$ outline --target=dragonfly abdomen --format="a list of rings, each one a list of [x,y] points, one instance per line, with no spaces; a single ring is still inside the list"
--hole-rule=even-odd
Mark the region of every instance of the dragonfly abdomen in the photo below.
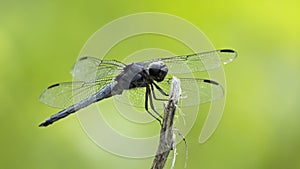
[[[102,89],[98,92],[91,96],[61,111],[53,115],[40,124],[39,127],[45,127],[73,113],[77,112],[77,111],[90,105],[91,104],[112,96],[112,88],[115,84],[116,83],[112,83]]]

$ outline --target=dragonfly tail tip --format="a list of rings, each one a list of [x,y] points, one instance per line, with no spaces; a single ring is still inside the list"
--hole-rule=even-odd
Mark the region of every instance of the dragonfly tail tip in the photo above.
[[[39,127],[46,127],[52,123],[49,123],[48,121],[44,121],[46,122],[41,122],[43,123],[39,124]]]

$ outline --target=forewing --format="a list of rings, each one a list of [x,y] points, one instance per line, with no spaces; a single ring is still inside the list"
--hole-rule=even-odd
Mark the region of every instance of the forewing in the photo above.
[[[43,92],[40,97],[40,101],[45,104],[53,107],[60,108],[65,108],[69,106],[74,104],[74,103],[89,97],[99,91],[104,87],[108,85],[112,80],[113,79],[107,79],[105,80],[100,80],[92,82],[81,82],[83,81],[68,82],[58,83],[50,86],[46,89]]]
[[[155,59],[153,60],[145,61],[143,62],[147,65],[155,61],[162,61],[168,66],[169,72],[169,73],[174,74],[182,74],[194,72],[200,72],[204,71],[211,70],[218,68],[223,64],[227,64],[234,60],[237,56],[237,54],[234,50],[228,49],[224,49],[220,50],[217,50],[205,52],[197,53],[189,55],[176,56],[172,57]]]
[[[114,60],[101,60],[97,58],[93,57],[90,57],[86,56],[88,57],[83,57],[79,59],[73,67],[72,72],[71,70],[72,75],[75,79],[75,80],[88,82],[89,81],[95,81],[95,80],[111,78],[115,77],[126,65],[121,62]]]

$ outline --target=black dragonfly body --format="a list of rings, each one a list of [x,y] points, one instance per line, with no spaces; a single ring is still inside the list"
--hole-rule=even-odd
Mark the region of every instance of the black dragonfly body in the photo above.
[[[80,81],[58,83],[50,86],[41,94],[40,101],[50,106],[64,108],[63,110],[53,115],[38,126],[47,126],[91,104],[116,95],[120,95],[125,91],[133,91],[137,89],[145,88],[144,101],[144,107],[148,113],[160,122],[161,116],[154,107],[153,103],[153,99],[158,100],[166,100],[166,98],[158,98],[155,93],[155,89],[163,96],[169,96],[161,86],[170,86],[171,79],[166,77],[169,71],[176,74],[191,72],[200,72],[215,69],[234,60],[237,55],[235,51],[228,49],[217,50],[199,53],[189,55],[161,58],[140,62],[135,62],[129,65],[113,60],[102,60],[92,57],[81,57],[75,65],[72,72],[74,77],[80,79]],[[200,100],[197,104],[205,103],[222,97],[224,92],[222,86],[216,82],[208,79],[190,78],[185,78],[180,81],[188,85],[192,81],[196,82],[200,88]],[[212,87],[217,89],[213,96],[210,91]],[[152,114],[149,110],[148,106],[149,102],[152,110],[156,115]],[[78,101],[74,103],[73,97],[76,97]],[[184,65],[190,69],[188,71]]]

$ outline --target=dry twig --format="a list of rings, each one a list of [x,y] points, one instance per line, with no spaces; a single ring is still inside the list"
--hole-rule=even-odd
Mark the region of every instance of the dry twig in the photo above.
[[[160,133],[160,139],[158,149],[152,165],[151,169],[163,169],[167,160],[168,156],[170,152],[176,144],[174,139],[173,126],[174,117],[176,110],[177,105],[181,92],[180,85],[180,81],[177,77],[173,77],[172,82],[170,89],[169,99],[167,104],[165,106],[164,112],[164,116],[162,126]]]

